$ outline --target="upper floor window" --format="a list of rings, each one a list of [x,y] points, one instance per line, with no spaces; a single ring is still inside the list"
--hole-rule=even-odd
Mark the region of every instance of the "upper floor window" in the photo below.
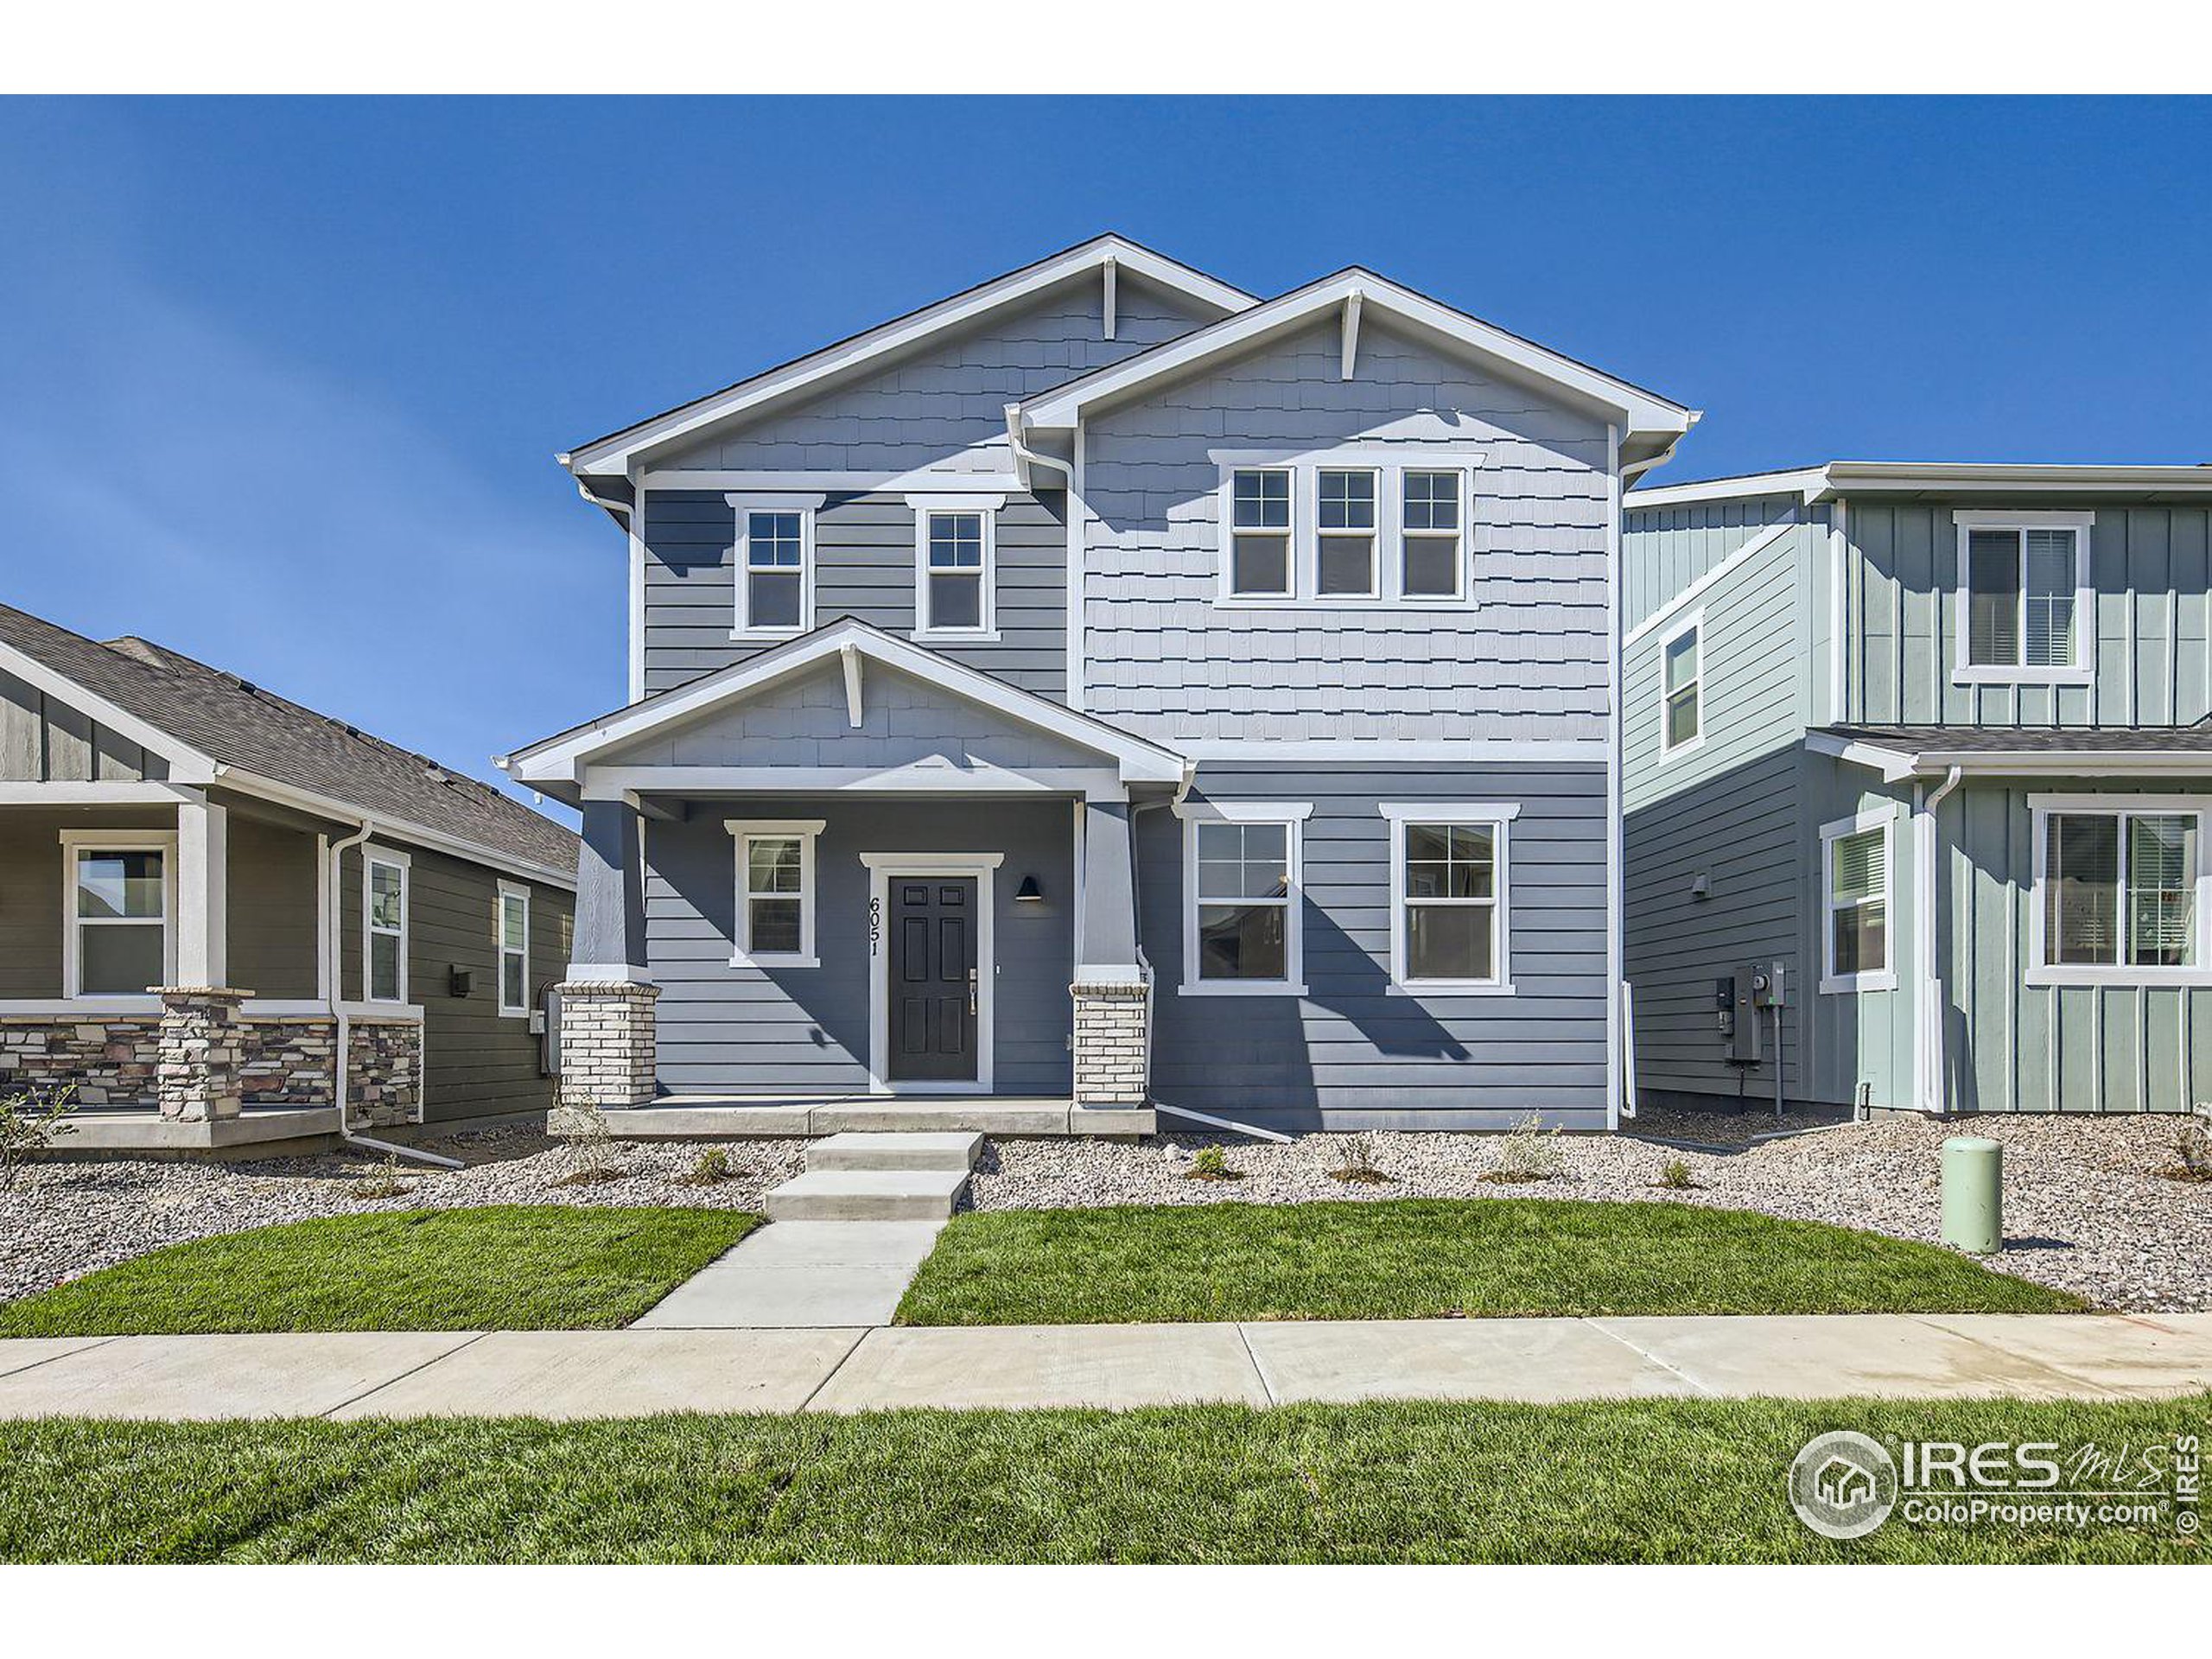
[[[2202,931],[2202,807],[2195,802],[2136,798],[2124,809],[2089,798],[2035,801],[2037,835],[2036,910],[2042,938],[2031,958],[2030,982],[2057,983],[2105,981],[2143,982],[2193,976],[2204,967]]]
[[[139,996],[170,982],[174,972],[173,864],[175,837],[166,832],[62,832],[67,883],[64,950],[64,990],[66,996]]]
[[[2087,675],[2084,632],[2091,620],[2087,568],[2091,515],[2064,513],[1991,514],[1962,512],[1954,515],[1958,530],[1961,588],[1957,597],[1957,672],[1961,678],[2003,680],[2073,677]]]
[[[1376,473],[1367,470],[1322,469],[1317,474],[1317,590],[1324,598],[1371,598],[1379,596]]]
[[[1407,598],[1459,600],[1465,592],[1462,527],[1461,474],[1456,471],[1408,470],[1402,474],[1401,590]]]
[[[504,880],[498,885],[496,942],[499,961],[499,1009],[501,1016],[518,1017],[530,1014],[529,963],[530,933],[530,888]]]
[[[915,636],[987,639],[996,637],[996,512],[1003,505],[1003,497],[918,494],[906,498],[916,514]]]
[[[1311,806],[1304,804],[1214,802],[1182,808],[1185,817],[1185,994],[1253,995],[1303,995],[1300,831]]]
[[[1661,648],[1662,680],[1661,752],[1672,753],[1694,745],[1702,736],[1702,660],[1700,614],[1667,639]]]
[[[1231,480],[1231,540],[1230,551],[1228,591],[1234,598],[1288,598],[1294,593],[1291,507],[1291,474],[1287,469],[1253,468],[1235,470]]]
[[[378,1002],[404,1002],[407,997],[408,864],[404,855],[372,849],[365,855],[363,898],[364,980],[365,1000]]]
[[[766,498],[734,495],[727,498],[737,511],[735,634],[741,638],[783,638],[803,632],[811,626],[814,606],[814,556],[815,514],[820,498]]]
[[[1825,993],[1895,988],[1897,978],[1890,959],[1890,917],[1892,903],[1891,838],[1896,815],[1893,809],[1884,809],[1821,827],[1826,938],[1821,990]]]
[[[1508,826],[1519,810],[1516,804],[1421,803],[1382,805],[1382,811],[1391,822],[1393,982],[1416,991],[1475,993],[1510,990],[1505,874]]]

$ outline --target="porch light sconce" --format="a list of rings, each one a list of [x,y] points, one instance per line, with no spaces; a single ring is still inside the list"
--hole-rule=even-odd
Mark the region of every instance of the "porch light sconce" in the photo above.
[[[1702,872],[1694,875],[1690,887],[1690,897],[1702,901],[1710,898],[1710,885],[1708,876]]]
[[[1043,896],[1036,878],[1033,874],[1024,874],[1014,896],[1016,903],[1041,903]]]
[[[448,995],[454,998],[467,998],[472,995],[474,976],[472,969],[451,964],[448,970]]]

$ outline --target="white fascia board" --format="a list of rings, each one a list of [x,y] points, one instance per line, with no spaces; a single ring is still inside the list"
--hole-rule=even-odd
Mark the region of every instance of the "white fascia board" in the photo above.
[[[2212,498],[2212,467],[2182,465],[2085,465],[2058,463],[1885,462],[1837,461],[1824,468],[1827,494],[1848,494],[1852,489],[1911,490],[1940,494],[1969,493],[1978,490],[1999,490],[2017,493],[2161,493]]]
[[[13,645],[0,642],[0,668],[50,696],[58,697],[90,719],[166,761],[171,768],[170,783],[202,784],[212,781],[219,769],[216,761],[168,733],[123,709],[63,674]]]
[[[1119,268],[1225,311],[1239,312],[1259,303],[1253,296],[1110,234],[1001,277],[614,434],[558,458],[576,475],[626,475],[637,457],[718,423],[753,411],[949,330],[1115,260]]]
[[[1965,773],[1988,776],[2100,776],[2119,778],[2143,775],[2195,777],[2212,776],[2212,751],[2164,750],[2126,752],[2107,750],[2030,751],[1899,751],[1859,740],[1847,740],[1829,734],[1809,733],[1805,741],[1809,750],[1880,772],[1891,784],[1916,775],[1935,775],[1956,768]]]
[[[1471,353],[1573,393],[1622,419],[1632,431],[1681,433],[1695,423],[1696,413],[1399,286],[1372,273],[1355,269],[1259,305],[1033,398],[1018,406],[1025,426],[1059,431],[1075,427],[1084,410],[1160,378],[1178,373],[1214,356],[1246,350],[1338,310],[1357,292],[1365,312],[1376,310],[1441,338]]]
[[[1805,736],[1808,750],[1881,772],[1885,781],[1897,783],[1920,767],[1923,757],[1913,753],[1891,749],[1859,740],[1844,739],[1830,734],[1813,732]]]
[[[577,883],[575,870],[548,866],[483,843],[363,807],[337,798],[226,766],[216,780],[223,788],[342,822],[371,823],[380,836],[443,852],[474,863],[574,891]]]
[[[594,756],[661,728],[739,702],[839,656],[845,647],[1030,727],[1109,756],[1117,762],[1124,782],[1181,782],[1185,764],[1181,755],[849,618],[570,734],[564,734],[507,757],[505,768],[519,781],[582,782],[582,771]]]
[[[1673,486],[1631,490],[1624,496],[1622,505],[1626,511],[1722,500],[1789,495],[1812,500],[1827,489],[1827,474],[1824,467],[1693,481]]]

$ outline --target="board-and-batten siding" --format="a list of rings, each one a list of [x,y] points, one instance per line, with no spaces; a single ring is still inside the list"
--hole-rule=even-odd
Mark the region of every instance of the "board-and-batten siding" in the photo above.
[[[722,491],[652,490],[644,498],[646,668],[647,694],[671,689],[771,647],[731,639],[736,616],[735,512]],[[995,518],[996,639],[925,641],[929,648],[1036,694],[1064,701],[1065,681],[1065,493],[1047,491],[1038,496],[1013,493]],[[917,616],[916,512],[901,494],[829,494],[815,518],[815,627],[849,616],[902,637],[912,636]]]
[[[1092,417],[1084,441],[1086,706],[1102,716],[1160,738],[1460,737],[1605,738],[1607,725],[1609,451],[1605,424],[1431,350],[1377,323],[1363,326],[1353,378],[1340,378],[1340,332],[1332,321]],[[1408,464],[1479,453],[1471,519],[1472,608],[1431,611],[1382,604],[1234,608],[1219,605],[1221,450],[1296,450],[1317,455],[1347,442],[1402,451]]]
[[[1287,768],[1210,764],[1200,768],[1194,793],[1201,800],[1311,802],[1302,832],[1305,997],[1183,995],[1183,823],[1166,809],[1140,812],[1136,833],[1141,945],[1155,975],[1153,1089],[1159,1100],[1281,1128],[1502,1127],[1530,1109],[1567,1127],[1604,1128],[1607,1117],[1607,912],[1604,842],[1607,788],[1604,766],[1508,765],[1472,771],[1349,766]],[[1509,831],[1511,995],[1409,995],[1391,987],[1389,824],[1379,804],[1424,800],[1519,803]]]
[[[162,780],[169,776],[166,761],[97,722],[81,711],[4,671],[0,671],[0,782],[92,782]]]
[[[1624,499],[1623,544],[1622,607],[1624,630],[1632,630],[1773,524],[1805,522],[1808,514],[1796,494],[1638,507],[1633,491]]]
[[[2091,537],[2091,584],[2094,598],[2094,677],[2088,686],[2017,686],[1955,683],[1957,543],[1955,511],[1992,509],[1986,500],[1963,497],[1933,502],[1894,503],[1856,497],[1848,502],[1846,601],[1853,626],[1846,665],[1845,720],[1878,724],[2128,726],[2192,723],[2212,712],[2212,550],[2208,546],[2209,509],[2192,506],[2097,506]],[[2061,510],[2084,505],[2054,498],[2029,504],[2037,510]]]
[[[932,337],[914,355],[654,461],[655,470],[859,471],[895,474],[918,468],[1004,473],[1012,466],[1005,442],[1004,405],[1055,387],[1213,320],[1218,312],[1123,272],[1118,276],[1116,337],[1104,338],[1102,276],[1094,271],[992,317],[965,333]]]

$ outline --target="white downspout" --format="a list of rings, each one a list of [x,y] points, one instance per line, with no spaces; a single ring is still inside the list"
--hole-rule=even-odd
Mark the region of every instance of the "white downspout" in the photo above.
[[[1022,439],[1019,404],[1008,404],[1003,407],[1008,446],[1017,461],[1024,468],[1041,465],[1058,472],[1067,480],[1069,487],[1072,492],[1074,474],[1073,465],[1031,448]]]
[[[1920,1109],[1933,1116],[1943,1111],[1942,998],[1937,944],[1938,807],[1961,780],[1962,766],[1950,766],[1942,782],[1930,792],[1924,785],[1916,785],[1916,843],[1918,951],[1922,969],[1916,1023],[1916,1058],[1920,1071]]]
[[[364,819],[359,830],[329,847],[330,870],[325,929],[327,941],[325,963],[329,1009],[334,1024],[334,1099],[339,1116],[339,1135],[342,1143],[454,1170],[465,1167],[461,1160],[423,1150],[355,1134],[348,1124],[350,1038],[351,1024],[342,994],[343,963],[340,942],[342,912],[342,857],[345,851],[362,846],[374,836],[374,820]]]

